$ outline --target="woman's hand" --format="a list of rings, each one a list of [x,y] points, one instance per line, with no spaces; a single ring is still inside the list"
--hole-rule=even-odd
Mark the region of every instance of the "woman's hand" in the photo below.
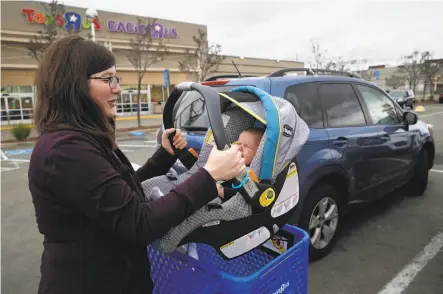
[[[224,189],[222,185],[218,184],[216,184],[218,192],[218,195],[220,198],[224,198]]]
[[[244,158],[239,150],[237,145],[232,145],[229,149],[221,151],[216,149],[215,146],[212,150],[204,167],[212,177],[215,181],[224,180],[229,180],[242,174],[246,170],[245,162]]]
[[[162,145],[165,150],[171,155],[175,155],[175,152],[174,152],[169,140],[168,136],[175,131],[177,132],[173,138],[173,145],[178,149],[182,149],[186,148],[187,144],[187,141],[182,131],[178,129],[172,128],[169,129],[165,130],[163,134],[162,135]]]

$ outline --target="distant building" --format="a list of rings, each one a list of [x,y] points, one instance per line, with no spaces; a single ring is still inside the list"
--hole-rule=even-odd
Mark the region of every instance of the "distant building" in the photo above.
[[[393,85],[388,82],[388,79],[392,79],[396,77],[398,81],[395,89],[404,89],[409,90],[409,84],[407,80],[407,74],[401,65],[399,66],[373,65],[375,66],[369,66],[367,70],[359,71],[355,71],[355,73],[368,80],[380,87],[386,90],[394,90]],[[419,76],[415,91],[416,98],[422,99],[425,87],[425,84],[427,85],[426,90],[426,96],[433,94],[435,89],[437,93],[443,93],[443,72],[438,75],[436,80],[430,85],[425,83],[425,77],[422,75]],[[437,59],[433,60],[429,60],[428,62],[434,62],[443,63],[443,59]]]

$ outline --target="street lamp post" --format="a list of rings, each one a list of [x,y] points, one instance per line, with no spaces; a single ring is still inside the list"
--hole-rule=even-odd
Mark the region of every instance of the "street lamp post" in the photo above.
[[[98,16],[98,12],[95,9],[89,8],[86,11],[86,16],[91,24],[91,33],[92,39],[95,43],[95,27],[94,18],[95,20]]]

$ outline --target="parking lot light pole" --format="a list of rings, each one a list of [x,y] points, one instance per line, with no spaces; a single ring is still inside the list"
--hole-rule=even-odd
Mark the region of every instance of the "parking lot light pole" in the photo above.
[[[91,33],[92,39],[95,43],[95,25],[94,20],[98,17],[98,13],[95,9],[89,8],[86,11],[86,16],[91,24]]]

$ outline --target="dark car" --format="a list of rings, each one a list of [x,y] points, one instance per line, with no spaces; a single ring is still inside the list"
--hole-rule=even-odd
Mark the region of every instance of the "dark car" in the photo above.
[[[415,102],[415,95],[412,90],[394,90],[389,92],[389,94],[393,99],[395,101],[402,107],[406,106],[411,108],[414,106]]]
[[[334,244],[343,221],[343,216],[352,204],[372,201],[400,187],[407,187],[406,191],[412,195],[423,195],[428,183],[428,173],[433,165],[435,150],[433,137],[429,126],[418,119],[415,113],[404,110],[384,91],[375,85],[350,74],[333,72],[319,72],[306,69],[304,75],[284,75],[288,72],[299,72],[303,69],[289,69],[276,72],[266,77],[232,79],[203,82],[219,91],[227,91],[238,86],[248,85],[260,88],[275,96],[282,97],[290,101],[310,128],[310,136],[298,156],[300,188],[300,202],[289,223],[297,225],[308,232],[311,239],[310,260],[320,259],[330,251]],[[201,147],[209,124],[203,98],[196,92],[185,92],[180,99],[181,103],[175,111],[176,126],[184,130],[188,139],[188,145],[198,151]]]

